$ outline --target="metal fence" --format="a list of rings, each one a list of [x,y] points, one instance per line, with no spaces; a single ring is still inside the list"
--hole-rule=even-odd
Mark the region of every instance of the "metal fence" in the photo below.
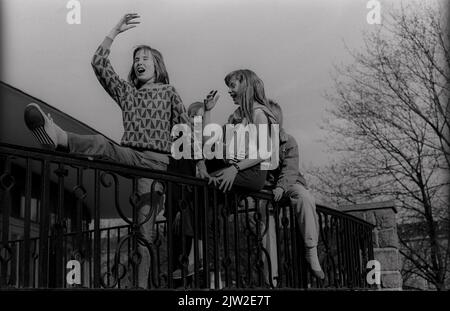
[[[372,225],[357,218],[323,206],[317,206],[320,229],[319,255],[326,278],[321,282],[311,276],[304,256],[304,248],[293,206],[276,204],[268,192],[251,193],[243,189],[236,189],[226,194],[208,186],[204,180],[177,174],[138,168],[84,157],[9,145],[0,145],[0,288],[156,288],[366,288],[366,262],[373,258]],[[152,191],[148,196],[138,195],[137,186],[139,178],[153,179]],[[150,225],[153,234],[151,240],[142,228]],[[143,202],[152,203],[148,211],[142,212]],[[162,203],[163,209],[155,208],[155,200]],[[157,215],[154,225],[151,215]]]

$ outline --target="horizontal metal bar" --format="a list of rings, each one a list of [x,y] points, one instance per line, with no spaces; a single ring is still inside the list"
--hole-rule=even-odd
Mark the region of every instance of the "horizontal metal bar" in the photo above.
[[[357,217],[340,211],[329,207],[323,206],[325,205],[316,204],[316,210],[319,214],[321,212],[327,215],[330,215],[339,217],[353,221],[369,228],[372,229],[376,226],[364,220]]]

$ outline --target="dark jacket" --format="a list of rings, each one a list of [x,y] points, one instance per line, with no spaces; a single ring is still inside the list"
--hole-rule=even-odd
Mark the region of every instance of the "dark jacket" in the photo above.
[[[268,178],[268,185],[274,188],[280,187],[286,191],[291,184],[299,183],[306,187],[307,187],[306,181],[302,174],[299,171],[299,154],[298,145],[296,141],[292,136],[288,134],[282,129],[280,129],[280,138],[279,161],[279,166],[275,170],[269,171]]]

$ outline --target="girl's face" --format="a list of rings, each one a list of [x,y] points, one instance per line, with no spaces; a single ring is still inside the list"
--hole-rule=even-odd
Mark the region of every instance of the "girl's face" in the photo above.
[[[152,54],[151,54],[150,50],[146,49],[141,49],[136,52],[133,65],[136,77],[141,84],[145,83],[155,78],[155,67]]]
[[[245,91],[245,86],[243,82],[242,82],[237,78],[232,78],[229,83],[228,87],[229,89],[229,93],[233,100],[234,104],[239,105],[241,101],[243,95]]]

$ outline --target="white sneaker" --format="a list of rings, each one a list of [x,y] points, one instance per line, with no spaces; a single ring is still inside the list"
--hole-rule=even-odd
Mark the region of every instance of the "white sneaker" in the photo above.
[[[25,123],[39,143],[45,147],[52,149],[55,149],[57,146],[57,141],[56,126],[51,118],[51,117],[45,115],[45,114],[38,105],[34,103],[31,103],[25,107],[24,115]]]

